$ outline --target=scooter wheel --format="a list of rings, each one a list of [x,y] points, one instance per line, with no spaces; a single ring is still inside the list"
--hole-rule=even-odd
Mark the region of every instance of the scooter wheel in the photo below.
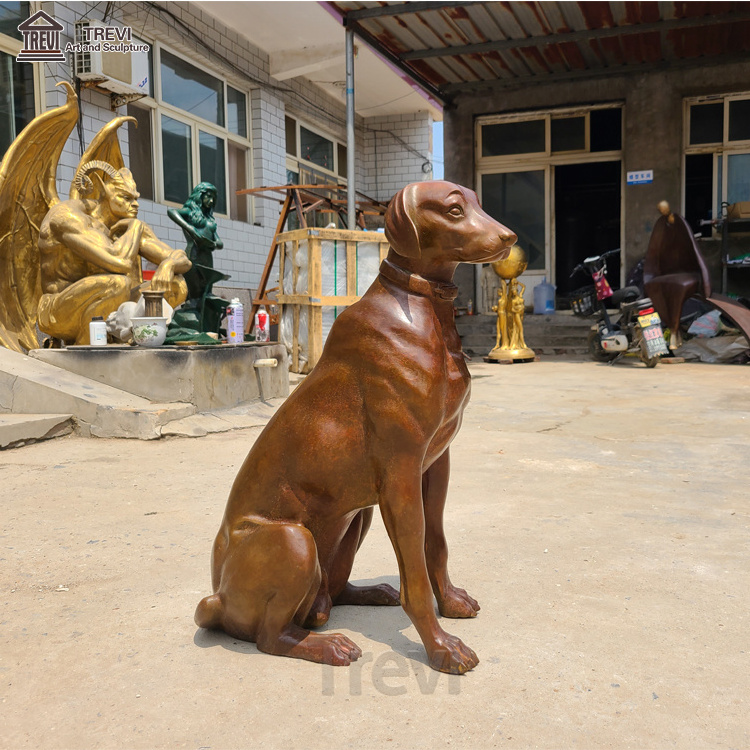
[[[613,360],[618,356],[616,353],[608,352],[601,346],[600,338],[598,332],[594,330],[589,332],[588,339],[588,346],[590,355],[595,361],[607,363]]]
[[[659,356],[649,357],[642,353],[641,352],[640,357],[641,361],[645,364],[647,368],[654,368],[659,362],[660,358]]]

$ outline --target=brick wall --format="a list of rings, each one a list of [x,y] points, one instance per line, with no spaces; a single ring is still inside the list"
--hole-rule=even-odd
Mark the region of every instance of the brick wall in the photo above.
[[[432,179],[432,117],[427,111],[407,114],[373,117],[365,120],[364,156],[367,166],[365,184],[367,193],[376,199],[387,201],[396,192],[409,182]]]

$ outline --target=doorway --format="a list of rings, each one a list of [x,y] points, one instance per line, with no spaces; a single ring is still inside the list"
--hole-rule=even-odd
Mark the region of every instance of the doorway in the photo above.
[[[554,166],[555,238],[555,280],[558,296],[565,297],[575,290],[592,282],[582,273],[576,274],[571,280],[570,275],[574,267],[586,257],[619,248],[621,243],[621,164],[619,160]],[[608,263],[607,278],[612,288],[620,288],[620,259],[614,258]]]

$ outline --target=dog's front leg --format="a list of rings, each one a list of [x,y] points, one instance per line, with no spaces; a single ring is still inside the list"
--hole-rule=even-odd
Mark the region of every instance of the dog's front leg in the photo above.
[[[478,664],[477,655],[459,639],[445,632],[439,625],[434,606],[433,594],[427,570],[425,555],[425,520],[422,499],[420,462],[412,459],[401,458],[385,468],[380,499],[381,512],[398,560],[401,584],[401,604],[414,624],[427,651],[430,666],[440,671],[456,674],[464,673]]]
[[[450,580],[447,568],[448,550],[444,529],[443,518],[450,472],[449,448],[424,473],[422,479],[422,492],[425,520],[425,552],[428,573],[440,614],[445,617],[458,618],[475,617],[480,609],[479,604],[464,590],[453,585]]]

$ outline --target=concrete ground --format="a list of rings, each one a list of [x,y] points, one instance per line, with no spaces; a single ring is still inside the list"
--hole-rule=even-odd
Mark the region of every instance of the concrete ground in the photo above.
[[[750,493],[748,489],[750,387],[747,367],[686,364],[648,370],[637,362],[613,365],[550,360],[520,365],[473,364],[474,390],[463,428],[452,447],[453,471],[446,515],[453,580],[479,599],[482,609],[477,619],[442,622],[479,654],[480,666],[460,678],[429,671],[415,630],[400,608],[335,608],[327,630],[344,632],[361,646],[364,657],[352,668],[333,668],[261,654],[252,644],[196,629],[192,620],[196,602],[209,591],[209,554],[231,482],[259,429],[150,442],[66,437],[0,453],[0,723],[2,748],[374,748],[750,748]],[[397,563],[378,515],[354,566],[353,580],[397,582]]]

